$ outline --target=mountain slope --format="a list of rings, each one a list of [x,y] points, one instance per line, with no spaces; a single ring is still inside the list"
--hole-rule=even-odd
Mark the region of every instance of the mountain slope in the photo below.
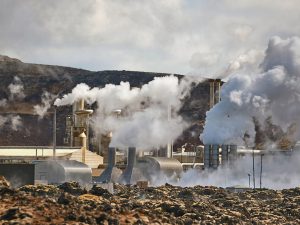
[[[60,96],[71,91],[78,83],[85,83],[92,87],[98,86],[101,87],[109,83],[118,84],[122,81],[128,81],[133,86],[138,87],[150,81],[155,77],[160,76],[165,76],[170,74],[130,71],[100,71],[96,72],[80,69],[58,66],[24,63],[17,59],[13,59],[6,56],[0,56],[0,141],[0,145],[47,145],[51,144],[52,117],[50,112],[43,119],[39,119],[34,113],[34,106],[41,103],[43,92],[47,91],[53,95]],[[188,139],[192,142],[199,144],[199,136],[201,125],[199,121],[204,119],[205,113],[208,109],[209,87],[207,81],[200,84],[193,89],[190,97],[186,99],[185,103],[181,111],[183,116],[187,119],[191,121],[193,125],[190,131],[187,131],[184,138],[178,143],[180,145]],[[63,145],[63,140],[65,124],[64,120],[66,115],[70,112],[70,107],[63,107],[58,109],[58,125],[57,140],[59,145]],[[20,98],[18,91],[12,95],[11,84],[23,86],[23,94]],[[18,117],[22,124],[14,128],[12,120],[6,118],[13,118]],[[183,75],[175,75],[181,78]],[[1,100],[4,100],[2,105]]]

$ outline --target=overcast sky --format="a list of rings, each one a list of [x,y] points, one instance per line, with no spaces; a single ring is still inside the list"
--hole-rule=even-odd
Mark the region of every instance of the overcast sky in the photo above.
[[[94,70],[132,70],[188,74],[219,74],[227,68],[229,63],[244,56],[249,56],[254,62],[265,49],[270,37],[275,35],[285,38],[291,36],[300,36],[300,0],[294,0],[161,0],[0,0],[0,54],[18,58],[25,62],[61,65]]]

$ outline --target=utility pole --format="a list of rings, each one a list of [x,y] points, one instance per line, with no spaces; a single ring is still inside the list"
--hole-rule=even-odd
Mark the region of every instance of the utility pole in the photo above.
[[[54,106],[53,122],[53,158],[55,161],[56,157],[56,106]]]
[[[251,183],[251,175],[252,174],[248,173],[249,187],[250,189]]]
[[[253,163],[253,186],[255,190],[255,164],[254,153],[254,149],[252,149],[252,153]]]
[[[261,161],[260,174],[260,190],[262,187],[262,177],[263,163],[263,154],[261,154]]]

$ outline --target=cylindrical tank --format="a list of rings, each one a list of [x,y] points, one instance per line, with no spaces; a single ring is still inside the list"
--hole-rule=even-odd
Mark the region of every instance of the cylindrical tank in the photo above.
[[[171,177],[176,179],[180,177],[183,171],[183,168],[181,164],[177,159],[173,158],[160,157],[156,157],[144,156],[146,157],[139,158],[137,161],[137,166],[140,170],[145,178],[151,182],[161,176]]]
[[[45,160],[41,161],[34,161],[35,167],[35,180],[43,180],[50,184],[58,184],[71,181],[76,181],[83,185],[91,183],[92,179],[92,170],[87,165],[77,161],[73,160]]]

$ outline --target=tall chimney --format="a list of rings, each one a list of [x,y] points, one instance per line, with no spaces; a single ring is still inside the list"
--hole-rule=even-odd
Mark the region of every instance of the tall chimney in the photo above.
[[[221,79],[216,79],[214,85],[214,104],[216,104],[220,102],[220,93]]]
[[[210,79],[209,81],[210,87],[210,101],[209,103],[210,109],[214,106],[215,102],[214,91],[214,79]]]

